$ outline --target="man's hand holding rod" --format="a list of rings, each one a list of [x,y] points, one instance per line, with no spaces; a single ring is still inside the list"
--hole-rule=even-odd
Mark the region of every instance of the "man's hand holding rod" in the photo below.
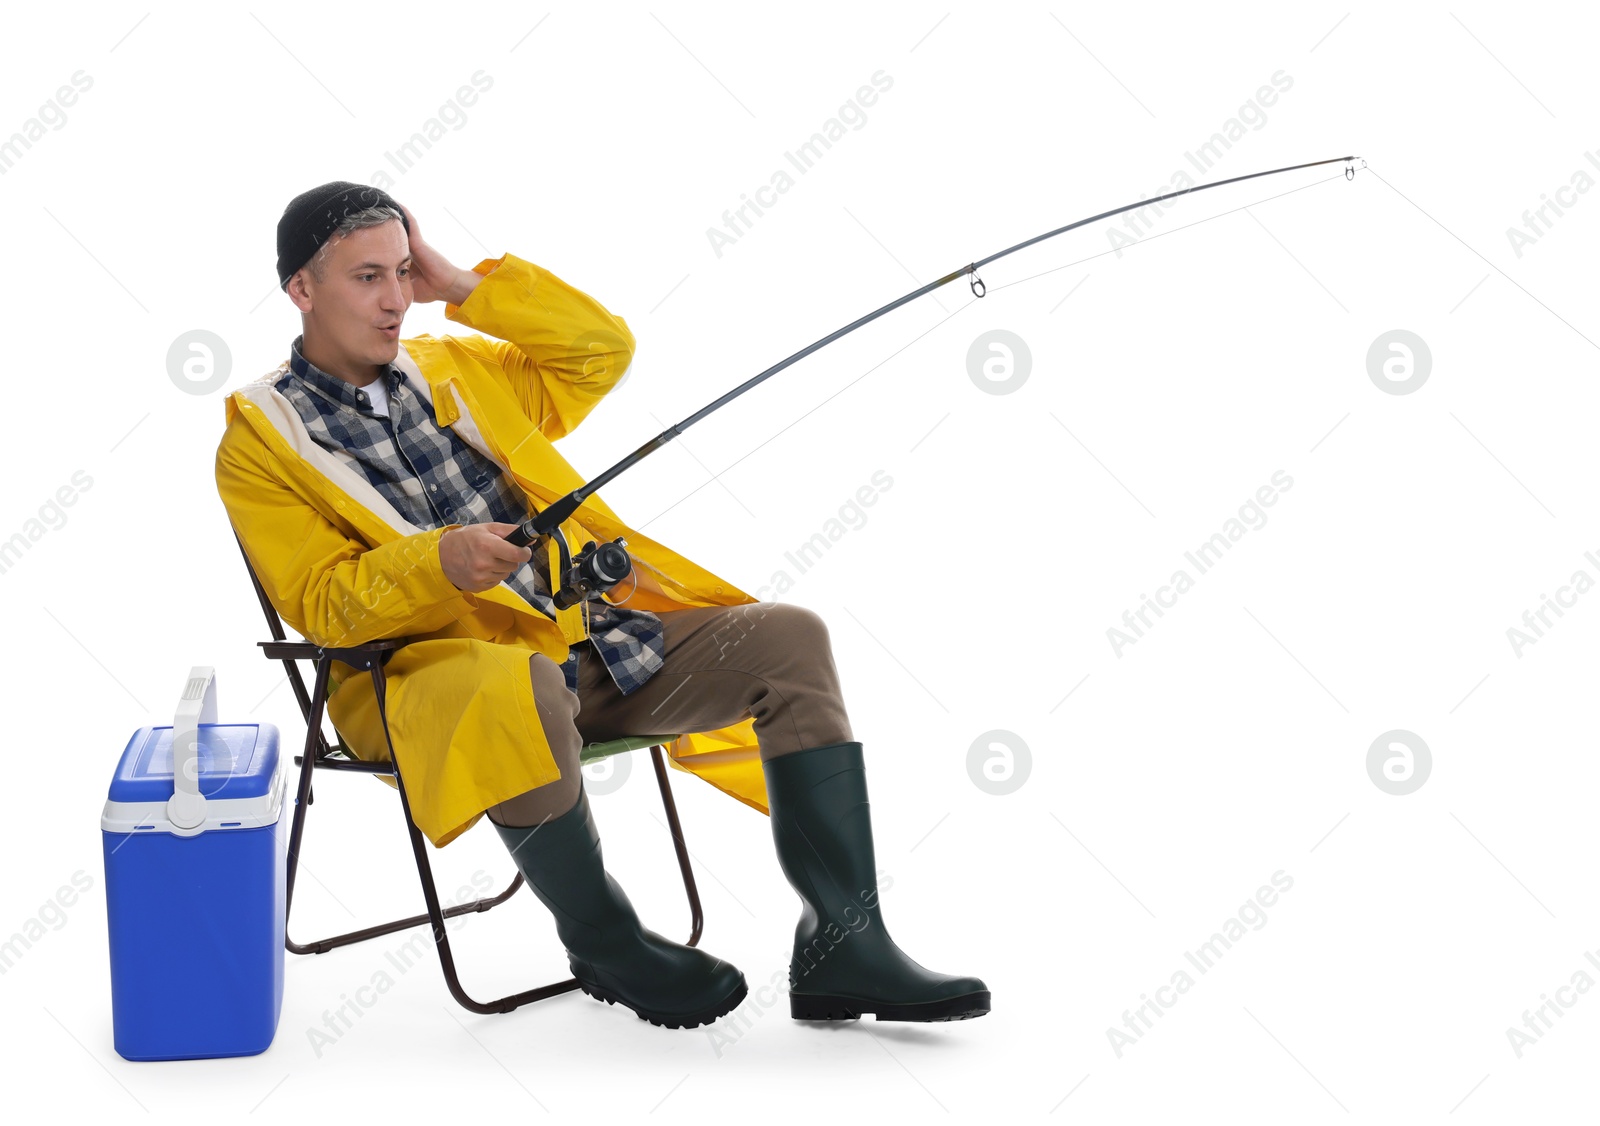
[[[512,546],[504,537],[518,526],[509,523],[488,522],[449,529],[439,539],[439,554],[444,575],[462,591],[479,592],[492,588],[507,578],[531,558],[532,548]]]

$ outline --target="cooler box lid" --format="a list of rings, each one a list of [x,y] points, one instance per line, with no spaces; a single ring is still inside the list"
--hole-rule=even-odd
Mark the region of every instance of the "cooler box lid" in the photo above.
[[[101,826],[107,832],[163,831],[186,837],[210,830],[254,828],[275,823],[283,802],[284,778],[280,766],[278,731],[273,724],[220,724],[215,722],[215,672],[210,666],[195,666],[186,682],[173,725],[140,727],[125,747],[109,789]]]
[[[207,798],[259,797],[268,793],[279,756],[276,738],[262,738],[262,724],[200,724],[196,730],[200,793]],[[109,789],[109,799],[121,802],[164,802],[174,792],[173,747],[173,726],[143,727],[129,740]]]

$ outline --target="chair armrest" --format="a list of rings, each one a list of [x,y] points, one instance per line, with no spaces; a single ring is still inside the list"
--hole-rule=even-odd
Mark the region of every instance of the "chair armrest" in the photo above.
[[[331,657],[359,669],[370,669],[374,662],[385,664],[395,651],[411,642],[411,638],[402,637],[376,640],[357,646],[345,647],[318,646],[310,642],[272,641],[257,642],[269,659],[304,660],[319,661],[325,657]]]

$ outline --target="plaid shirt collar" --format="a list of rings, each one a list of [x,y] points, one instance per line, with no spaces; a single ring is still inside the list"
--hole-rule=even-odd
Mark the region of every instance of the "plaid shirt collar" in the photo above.
[[[303,341],[303,333],[291,343],[290,371],[312,389],[336,404],[348,406],[358,411],[371,411],[370,395],[343,379],[325,372],[305,358],[301,350]],[[393,363],[386,365],[384,374],[387,390],[391,393],[408,378]]]

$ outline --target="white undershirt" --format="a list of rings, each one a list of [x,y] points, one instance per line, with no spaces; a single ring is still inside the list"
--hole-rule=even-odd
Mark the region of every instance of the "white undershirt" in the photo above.
[[[372,409],[377,414],[385,417],[389,416],[388,390],[385,376],[381,377],[358,389],[367,395]]]

